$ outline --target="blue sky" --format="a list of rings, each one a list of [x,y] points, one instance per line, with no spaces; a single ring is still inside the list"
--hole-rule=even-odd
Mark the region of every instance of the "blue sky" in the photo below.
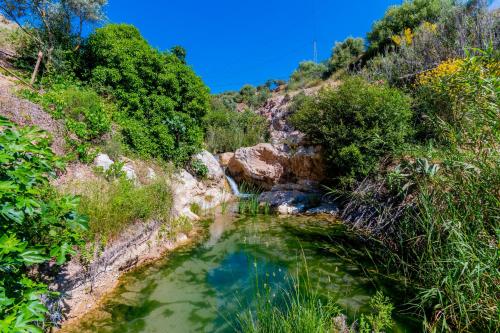
[[[162,50],[166,50],[175,45],[181,45],[187,49],[189,63],[211,89],[215,93],[227,90],[235,90],[247,83],[258,85],[271,78],[287,79],[300,61],[313,59],[313,40],[317,40],[319,60],[327,58],[335,41],[339,41],[349,36],[365,36],[374,20],[381,18],[389,5],[401,3],[401,0],[367,0],[363,1],[335,0],[256,0],[252,1],[222,0],[203,1],[199,0],[168,1],[152,0],[109,0],[107,12],[110,21],[116,23],[130,23],[138,27],[146,39],[154,46]]]

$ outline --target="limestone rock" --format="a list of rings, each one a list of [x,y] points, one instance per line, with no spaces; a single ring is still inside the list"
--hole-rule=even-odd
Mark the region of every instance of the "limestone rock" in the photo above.
[[[305,214],[310,215],[314,215],[323,214],[328,215],[337,216],[339,212],[339,209],[337,205],[332,203],[322,203],[320,206],[309,209],[305,212]]]
[[[202,162],[208,169],[208,173],[207,177],[209,181],[216,182],[220,182],[224,177],[224,173],[217,159],[208,151],[205,150],[193,156],[193,159]]]
[[[100,154],[97,155],[94,161],[94,165],[101,168],[105,171],[109,169],[114,162],[110,159],[108,155],[100,153]]]
[[[256,184],[266,189],[270,189],[274,185],[279,183],[286,179],[288,171],[289,163],[288,155],[280,151],[270,144],[266,143],[262,143],[255,146],[246,148],[241,148],[236,151],[234,156],[230,161],[228,165],[228,169],[231,175],[238,181],[245,181]]]
[[[322,150],[320,146],[306,146],[308,147],[300,146],[297,150],[293,155],[290,160],[291,171],[297,179],[302,179],[316,181],[321,181],[325,179],[325,164],[322,155]]]
[[[122,171],[125,173],[125,177],[129,180],[133,180],[133,181],[137,180],[137,175],[134,168],[131,164],[126,164],[122,167]]]
[[[219,163],[221,166],[222,167],[227,167],[231,160],[235,155],[235,153],[231,152],[227,152],[218,155]]]

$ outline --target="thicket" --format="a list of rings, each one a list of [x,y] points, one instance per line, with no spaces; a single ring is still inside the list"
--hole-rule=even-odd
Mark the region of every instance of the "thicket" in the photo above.
[[[53,297],[54,293],[49,292],[38,267],[50,262],[56,265],[63,265],[69,256],[75,253],[77,246],[81,244],[82,234],[87,228],[87,219],[77,213],[78,199],[72,196],[61,196],[49,185],[49,179],[64,166],[61,160],[52,153],[48,134],[34,128],[18,128],[5,119],[0,118],[0,234],[0,332],[41,332],[40,328],[45,325],[47,309],[41,298]]]
[[[332,54],[328,61],[328,69],[331,74],[341,69],[347,68],[349,64],[355,60],[363,54],[365,49],[365,44],[364,39],[358,38],[348,37],[342,42],[337,42],[332,50]]]
[[[318,63],[311,61],[305,61],[300,63],[297,69],[293,72],[287,85],[287,89],[292,90],[309,87],[319,83],[323,79],[324,79],[328,72],[328,66],[323,63]]]
[[[412,117],[411,104],[411,99],[401,91],[384,85],[371,84],[358,77],[353,77],[345,80],[338,89],[324,89],[316,96],[308,98],[302,101],[300,109],[291,118],[292,124],[307,135],[314,143],[323,145],[331,171],[331,176],[339,179],[341,183],[346,185],[367,176],[377,168],[381,157],[395,150],[402,145],[412,132],[410,122]]]

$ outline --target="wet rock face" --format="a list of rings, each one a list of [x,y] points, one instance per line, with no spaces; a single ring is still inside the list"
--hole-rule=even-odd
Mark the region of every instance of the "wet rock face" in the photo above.
[[[224,168],[228,166],[229,163],[234,156],[235,154],[231,152],[227,152],[218,155],[218,158],[220,166]]]

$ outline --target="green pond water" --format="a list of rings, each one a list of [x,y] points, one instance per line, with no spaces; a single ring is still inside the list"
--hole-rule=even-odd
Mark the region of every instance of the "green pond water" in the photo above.
[[[398,292],[395,287],[368,278],[370,269],[369,262],[360,262],[361,246],[354,236],[350,235],[341,224],[316,218],[282,218],[274,216],[247,218],[224,216],[207,222],[206,233],[200,240],[169,255],[158,263],[126,275],[117,289],[103,304],[96,313],[83,319],[72,332],[234,332],[238,326],[237,317],[244,311],[249,311],[255,303],[257,289],[264,285],[276,297],[290,289],[292,278],[303,275],[307,266],[310,283],[317,288],[319,295],[338,297],[338,303],[352,319],[367,311],[369,298],[380,288],[390,296],[397,296]],[[396,317],[396,324],[392,332],[411,332],[407,321]]]

